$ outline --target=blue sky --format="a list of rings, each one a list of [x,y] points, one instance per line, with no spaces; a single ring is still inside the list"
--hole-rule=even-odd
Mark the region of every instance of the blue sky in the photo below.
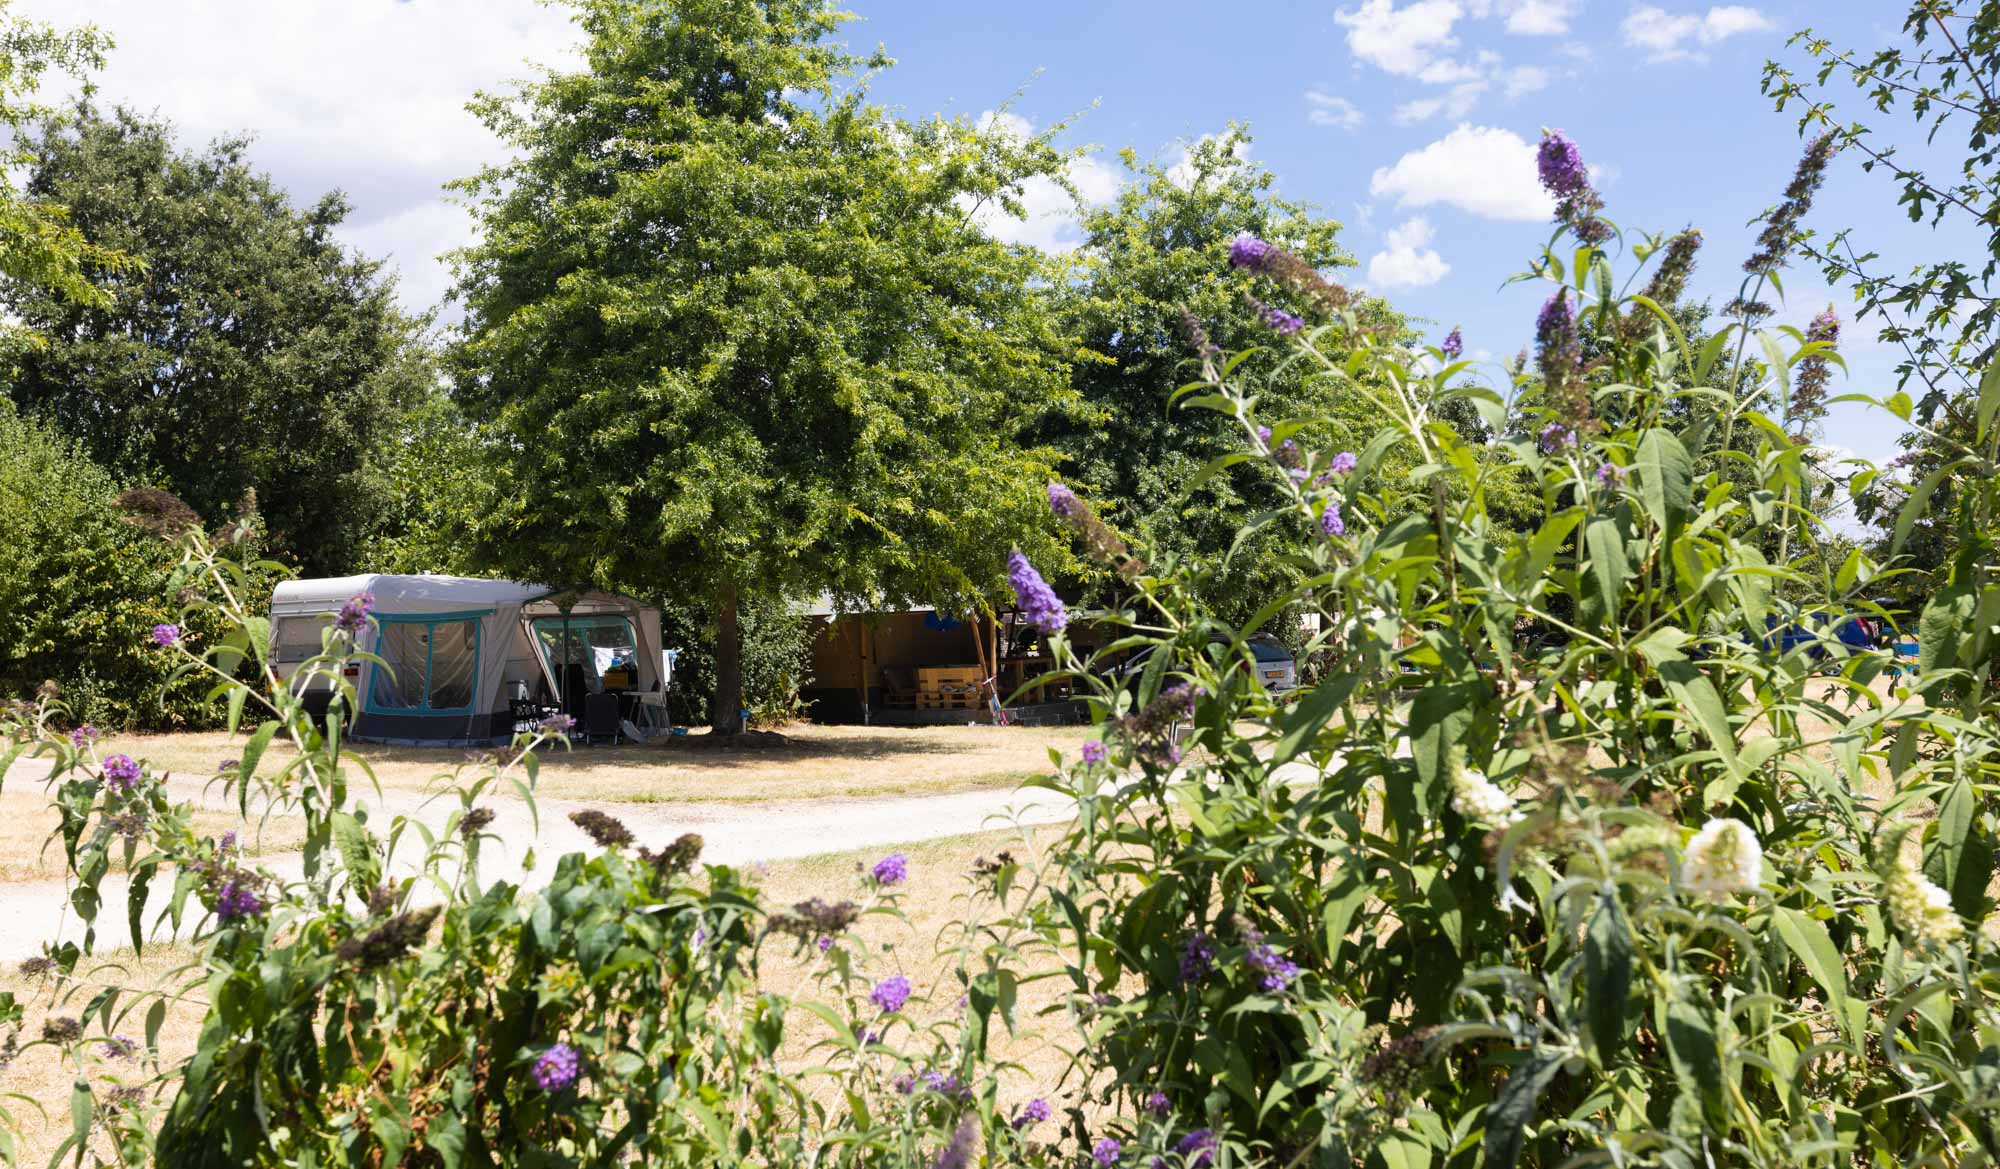
[[[1768,0],[1754,5],[1622,0],[1338,0],[1261,6],[1041,0],[979,6],[922,0],[851,0],[861,17],[847,38],[862,49],[882,43],[900,63],[876,82],[876,95],[910,113],[986,114],[1023,89],[1010,111],[1037,128],[1075,117],[1066,142],[1103,148],[1074,173],[1088,194],[1106,199],[1120,179],[1114,152],[1127,146],[1172,163],[1188,140],[1241,120],[1285,193],[1340,219],[1360,267],[1347,277],[1435,324],[1434,336],[1459,323],[1470,351],[1505,356],[1525,343],[1541,291],[1503,286],[1548,236],[1526,152],[1545,125],[1568,130],[1596,169],[1610,215],[1628,230],[1701,227],[1708,239],[1695,291],[1727,301],[1754,232],[1745,222],[1777,198],[1801,150],[1792,117],[1775,114],[1757,90],[1760,66],[1809,23],[1841,43],[1872,50],[1895,36],[1901,5],[1878,0]],[[105,96],[160,111],[196,141],[231,131],[256,134],[252,157],[304,200],[339,185],[355,203],[347,240],[396,264],[411,307],[436,305],[448,281],[436,254],[468,238],[467,218],[441,195],[441,183],[497,156],[499,147],[462,109],[469,93],[523,75],[523,61],[568,61],[576,40],[561,11],[527,0],[91,0],[16,0],[21,13],[64,22],[90,18],[119,40],[100,82]],[[1896,268],[1980,241],[1908,227],[1887,184],[1841,159],[1809,222],[1823,229],[1850,224]],[[1895,424],[1885,415],[1841,408],[1827,425],[1826,442],[1878,459],[1894,454]],[[1866,331],[1846,338],[1853,388],[1887,392],[1894,360]],[[1036,223],[994,224],[995,231],[1059,247],[1075,238],[1065,210],[1041,191]],[[1783,321],[1799,323],[1844,293],[1826,288],[1816,272],[1793,270]]]
[[[1723,304],[1733,295],[1755,231],[1746,221],[1777,199],[1801,152],[1794,116],[1777,114],[1759,91],[1760,66],[1771,56],[1805,60],[1784,45],[1791,31],[1810,25],[1839,43],[1872,50],[1896,35],[1898,6],[1874,3],[1771,3],[1754,7],[1598,1],[1541,5],[1444,0],[1270,6],[1190,5],[1175,8],[1118,0],[1078,5],[1031,0],[975,10],[902,0],[877,0],[850,34],[855,43],[884,42],[899,61],[876,92],[909,110],[982,111],[1025,83],[1013,109],[1038,126],[1079,114],[1070,140],[1174,158],[1181,143],[1240,119],[1254,133],[1253,157],[1277,173],[1282,190],[1340,219],[1360,267],[1349,279],[1384,292],[1408,312],[1435,322],[1434,336],[1462,324],[1469,349],[1502,357],[1522,347],[1545,289],[1501,285],[1525,265],[1549,234],[1535,210],[1532,175],[1509,166],[1546,126],[1569,131],[1598,172],[1610,216],[1629,232],[1699,226],[1707,240],[1694,292]],[[1808,221],[1824,231],[1846,225],[1900,267],[1968,240],[1910,228],[1894,204],[1894,187],[1840,160]],[[1825,441],[1879,460],[1895,454],[1896,424],[1881,412],[1842,406],[1829,421]],[[1849,334],[1850,390],[1888,391],[1895,357],[1872,340],[1872,328]],[[1800,324],[1828,303],[1849,303],[1814,270],[1792,269],[1779,322]]]

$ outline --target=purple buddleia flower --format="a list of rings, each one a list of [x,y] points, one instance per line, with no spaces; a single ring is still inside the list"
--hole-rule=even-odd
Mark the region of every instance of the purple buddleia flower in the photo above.
[[[1540,432],[1539,439],[1540,449],[1545,453],[1553,453],[1560,449],[1575,447],[1578,442],[1574,430],[1561,422],[1551,422]]]
[[[1205,933],[1197,932],[1186,941],[1180,961],[1180,976],[1183,983],[1191,984],[1205,980],[1213,968],[1217,950],[1215,944]]]
[[[1266,942],[1256,942],[1250,946],[1245,955],[1245,961],[1252,969],[1260,974],[1259,984],[1264,990],[1275,993],[1283,991],[1301,972],[1300,967],[1288,960]]]
[[[233,921],[262,916],[268,907],[256,889],[252,880],[239,873],[226,878],[217,896],[216,913],[222,921]]]
[[[1016,1132],[1035,1124],[1047,1121],[1051,1115],[1051,1108],[1045,1100],[1037,1098],[1028,1102],[1015,1117],[1011,1125]]]
[[[1560,199],[1574,195],[1588,185],[1588,172],[1579,147],[1561,130],[1545,130],[1537,154],[1537,165],[1540,182],[1550,193]]]
[[[931,1163],[929,1169],[971,1169],[977,1152],[978,1125],[975,1116],[969,1113],[960,1119],[948,1143]]]
[[[1182,1155],[1187,1169],[1204,1169],[1212,1163],[1219,1142],[1215,1133],[1207,1129],[1198,1129],[1191,1132],[1175,1145],[1175,1152]]]
[[[102,762],[102,774],[106,789],[119,794],[128,794],[136,788],[141,778],[141,766],[129,756],[124,754],[113,754]]]
[[[575,727],[575,720],[571,715],[558,713],[546,716],[537,725],[539,730],[543,733],[553,735],[562,735],[567,733]]]
[[[893,1078],[890,1086],[901,1095],[910,1095],[914,1093],[916,1082],[915,1076],[905,1071]]]
[[[1321,518],[1321,526],[1325,535],[1331,537],[1344,535],[1346,531],[1339,500],[1328,500]]]
[[[1608,490],[1614,490],[1623,484],[1626,473],[1625,469],[1608,461],[1600,466],[1597,472],[1597,477],[1601,485]]]
[[[1547,300],[1537,316],[1536,333],[1539,360],[1545,377],[1549,376],[1553,365],[1566,372],[1577,365],[1575,353],[1577,342],[1575,313],[1568,300],[1566,289],[1560,289]]]
[[[1164,1093],[1156,1091],[1147,1096],[1143,1106],[1147,1112],[1156,1116],[1164,1116],[1170,1111],[1171,1105],[1169,1097]]]
[[[1122,1143],[1111,1137],[1104,1137],[1097,1140],[1093,1146],[1091,1154],[1092,1158],[1099,1166],[1108,1167],[1114,1165],[1119,1161],[1122,1151]]]
[[[555,1093],[569,1088],[577,1079],[580,1067],[580,1060],[577,1051],[568,1044],[556,1043],[541,1054],[532,1065],[531,1074],[538,1087],[546,1092]]]
[[[899,974],[890,976],[877,984],[869,996],[872,1003],[885,1013],[894,1013],[900,1011],[910,997],[911,986],[907,977]]]
[[[227,854],[238,850],[238,832],[232,829],[224,833],[218,844],[218,853]]]
[[[371,592],[364,592],[343,603],[334,621],[334,628],[351,636],[356,635],[367,627],[376,600]]]
[[[1303,319],[1276,307],[1267,305],[1262,308],[1260,315],[1264,324],[1282,336],[1289,336],[1301,330],[1304,325]]]
[[[1080,749],[1080,757],[1086,765],[1094,766],[1102,763],[1106,760],[1107,752],[1105,746],[1101,741],[1094,739],[1085,742]]]
[[[1460,329],[1456,326],[1447,334],[1440,347],[1441,351],[1448,360],[1456,360],[1463,354],[1463,341]]]
[[[1066,486],[1057,482],[1050,482],[1047,487],[1047,495],[1051,510],[1057,518],[1070,519],[1077,510],[1078,500],[1074,493]]]
[[[86,724],[73,729],[68,735],[74,748],[81,750],[100,737],[100,731],[93,725]]]
[[[817,939],[815,944],[818,951],[823,954],[829,951],[833,944],[833,939],[829,936],[822,936]]]
[[[1330,464],[1330,470],[1335,473],[1343,474],[1352,472],[1357,465],[1358,459],[1352,451],[1343,451],[1336,454]]]
[[[1545,130],[1537,155],[1538,174],[1542,185],[1557,199],[1556,220],[1569,228],[1585,243],[1598,243],[1610,237],[1611,228],[1597,216],[1604,202],[1590,184],[1588,170],[1577,145],[1560,130]]]
[[[1022,552],[1015,550],[1008,556],[1009,578],[1016,595],[1017,606],[1027,622],[1047,635],[1061,631],[1067,625],[1067,613],[1064,604]]]
[[[103,1053],[106,1058],[117,1060],[129,1060],[135,1057],[140,1048],[137,1041],[121,1033],[106,1040],[103,1044]]]
[[[901,884],[907,879],[907,857],[901,853],[892,853],[880,860],[871,868],[871,875],[880,885],[891,886]]]
[[[1239,235],[1232,241],[1229,258],[1230,264],[1235,267],[1255,271],[1261,270],[1268,262],[1275,249],[1272,245],[1261,239],[1248,235]]]
[[[162,648],[168,648],[178,645],[182,636],[180,628],[176,624],[166,623],[154,625],[151,631],[151,638],[155,645]]]

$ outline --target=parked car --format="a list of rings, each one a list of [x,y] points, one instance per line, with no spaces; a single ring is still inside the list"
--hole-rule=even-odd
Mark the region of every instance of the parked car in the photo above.
[[[1259,633],[1245,640],[1250,651],[1257,677],[1267,691],[1276,694],[1297,688],[1297,663],[1294,653],[1273,635]],[[1134,678],[1144,671],[1154,649],[1150,647],[1132,654],[1108,671],[1109,676],[1120,679]],[[1216,638],[1210,646],[1226,646],[1228,642]]]

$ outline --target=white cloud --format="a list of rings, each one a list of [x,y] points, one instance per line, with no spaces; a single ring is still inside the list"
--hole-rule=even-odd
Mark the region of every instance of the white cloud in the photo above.
[[[1553,200],[1538,184],[1533,145],[1512,132],[1498,128],[1461,124],[1446,137],[1403,156],[1392,165],[1375,170],[1371,178],[1370,195],[1394,198],[1400,207],[1450,206],[1487,219],[1526,221],[1550,218],[1554,208]]]
[[[1431,119],[1441,115],[1454,120],[1467,117],[1477,105],[1477,100],[1488,88],[1485,81],[1472,81],[1455,87],[1447,93],[1433,97],[1414,100],[1398,105],[1392,113],[1393,120],[1400,124],[1410,124]]]
[[[1347,29],[1346,42],[1354,56],[1398,76],[1415,76],[1428,67],[1440,52],[1454,48],[1457,42],[1451,30],[1464,11],[1456,0],[1418,0],[1399,9],[1392,0],[1366,0],[1356,9],[1335,11],[1335,22]]]
[[[579,35],[564,13],[529,0],[287,0],[283,3],[233,0],[164,4],[156,0],[92,0],[87,17],[118,41],[98,78],[101,103],[122,102],[172,120],[190,147],[226,134],[255,133],[248,157],[306,205],[337,186],[347,192],[354,211],[338,235],[349,245],[393,253],[407,307],[428,308],[449,277],[435,254],[466,241],[466,219],[443,199],[440,186],[503,158],[503,149],[465,107],[477,89],[504,90],[511,80],[532,75],[531,64],[569,66],[576,61]],[[20,0],[14,12],[67,25],[78,20],[78,0]]]
[[[1080,244],[1079,203],[1091,207],[1115,198],[1123,182],[1117,169],[1088,153],[1071,160],[1065,175],[1075,189],[1075,197],[1049,176],[1036,176],[1023,183],[1017,197],[1024,213],[1016,218],[994,201],[982,204],[973,219],[987,234],[1006,243],[1031,245],[1046,251],[1066,251]],[[983,111],[975,123],[981,131],[991,129],[1010,138],[1026,139],[1035,133],[1032,122],[1012,111]]]
[[[1373,255],[1368,263],[1367,275],[1369,282],[1378,289],[1426,287],[1437,283],[1449,273],[1450,267],[1435,250],[1428,247],[1434,236],[1433,228],[1425,217],[1416,216],[1387,232],[1384,250]]]
[[[1521,0],[1509,10],[1506,31],[1516,35],[1533,36],[1558,36],[1567,35],[1578,5],[1576,0]]]
[[[1353,133],[1366,122],[1366,115],[1346,98],[1330,94],[1318,89],[1312,89],[1304,95],[1309,108],[1308,119],[1314,125],[1327,126]]]
[[[1551,74],[1546,68],[1535,66],[1517,66],[1508,70],[1504,76],[1505,94],[1509,100],[1514,100],[1525,94],[1542,90],[1550,84]]]
[[[1704,56],[1697,47],[1709,47],[1735,35],[1772,30],[1776,24],[1757,9],[1740,5],[1711,6],[1705,14],[1673,13],[1653,5],[1639,4],[1632,8],[1620,26],[1625,44],[1645,50],[1652,61],[1703,60]]]

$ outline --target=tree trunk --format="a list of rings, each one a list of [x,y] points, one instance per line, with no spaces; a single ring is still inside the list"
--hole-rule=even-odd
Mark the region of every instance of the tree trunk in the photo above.
[[[739,733],[743,728],[741,713],[743,704],[742,645],[739,617],[739,597],[736,585],[732,581],[722,587],[717,598],[718,640],[716,650],[716,692],[711,717],[712,733],[728,735]]]

